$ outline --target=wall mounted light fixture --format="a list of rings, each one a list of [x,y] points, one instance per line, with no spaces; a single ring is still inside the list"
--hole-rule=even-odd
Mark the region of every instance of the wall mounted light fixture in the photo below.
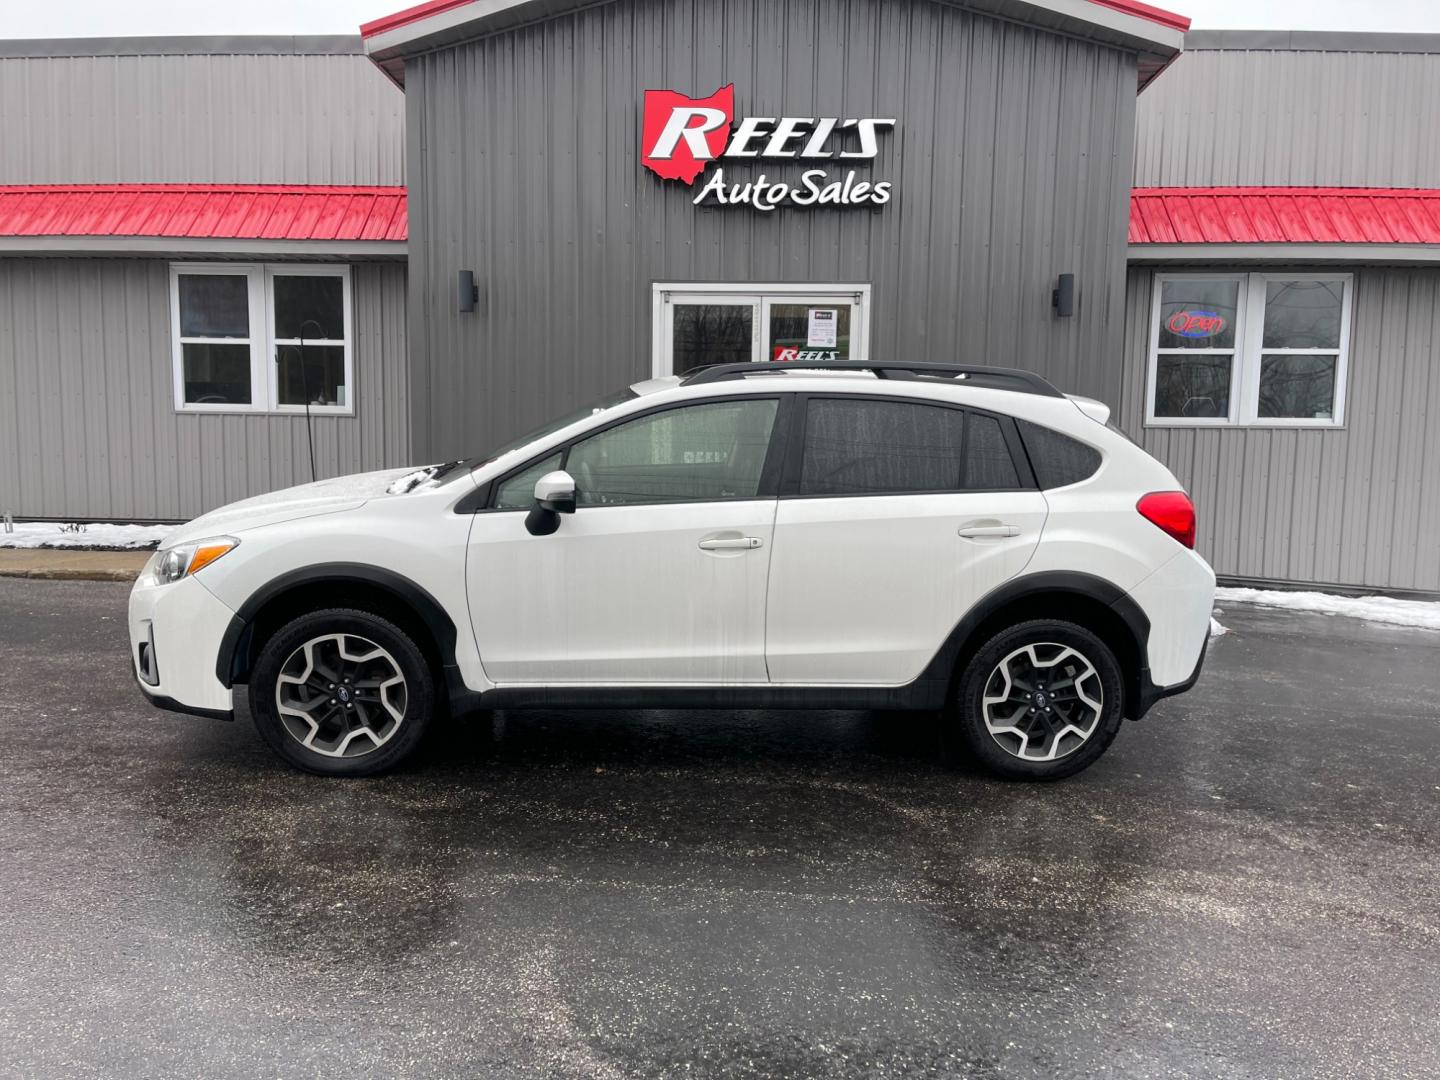
[[[1062,317],[1070,317],[1074,315],[1075,301],[1075,275],[1071,273],[1063,273],[1058,276],[1057,286],[1052,293],[1052,306],[1055,310],[1056,315]]]
[[[472,312],[476,309],[479,293],[475,280],[474,272],[470,270],[460,270],[458,277],[458,299],[460,312]]]

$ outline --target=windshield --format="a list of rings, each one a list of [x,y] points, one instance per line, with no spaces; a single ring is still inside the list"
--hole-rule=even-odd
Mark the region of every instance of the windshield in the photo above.
[[[541,439],[583,419],[600,413],[639,396],[634,390],[627,389],[610,395],[583,408],[557,418],[481,456],[464,463],[472,470],[485,465],[514,450]]]

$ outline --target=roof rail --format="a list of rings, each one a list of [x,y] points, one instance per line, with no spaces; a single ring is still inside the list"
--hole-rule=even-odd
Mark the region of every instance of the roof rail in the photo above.
[[[877,379],[938,378],[962,382],[966,385],[1053,397],[1064,397],[1062,393],[1044,378],[1032,372],[1013,368],[937,363],[879,363],[864,361],[795,361],[791,362],[752,362],[724,364],[692,369],[682,375],[682,385],[688,386],[741,379],[750,376],[801,370],[871,372]]]

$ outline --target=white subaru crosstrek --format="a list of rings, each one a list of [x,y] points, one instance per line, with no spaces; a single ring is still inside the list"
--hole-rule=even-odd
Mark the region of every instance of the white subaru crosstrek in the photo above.
[[[393,767],[416,748],[437,711],[503,708],[864,708],[942,711],[946,736],[1003,776],[1051,780],[1083,770],[1106,750],[1122,722],[1196,682],[1207,646],[1215,576],[1194,549],[1195,510],[1171,473],[1109,425],[1102,403],[1065,396],[1035,374],[952,365],[728,364],[642,383],[477,460],[321,481],[223,507],[178,529],[144,569],[129,599],[132,658],[142,690],[160,708],[232,719],[234,687],[245,684],[258,731],[291,764],[321,774],[364,776]]]

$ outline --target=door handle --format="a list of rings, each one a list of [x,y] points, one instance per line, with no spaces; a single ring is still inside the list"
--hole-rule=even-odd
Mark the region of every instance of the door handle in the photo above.
[[[719,550],[745,550],[758,548],[763,545],[760,537],[736,537],[710,538],[700,540],[698,545],[700,549],[708,551]]]
[[[1009,538],[1019,536],[1021,532],[1020,528],[1014,525],[1001,525],[979,526],[962,526],[958,531],[959,536],[966,539]]]

